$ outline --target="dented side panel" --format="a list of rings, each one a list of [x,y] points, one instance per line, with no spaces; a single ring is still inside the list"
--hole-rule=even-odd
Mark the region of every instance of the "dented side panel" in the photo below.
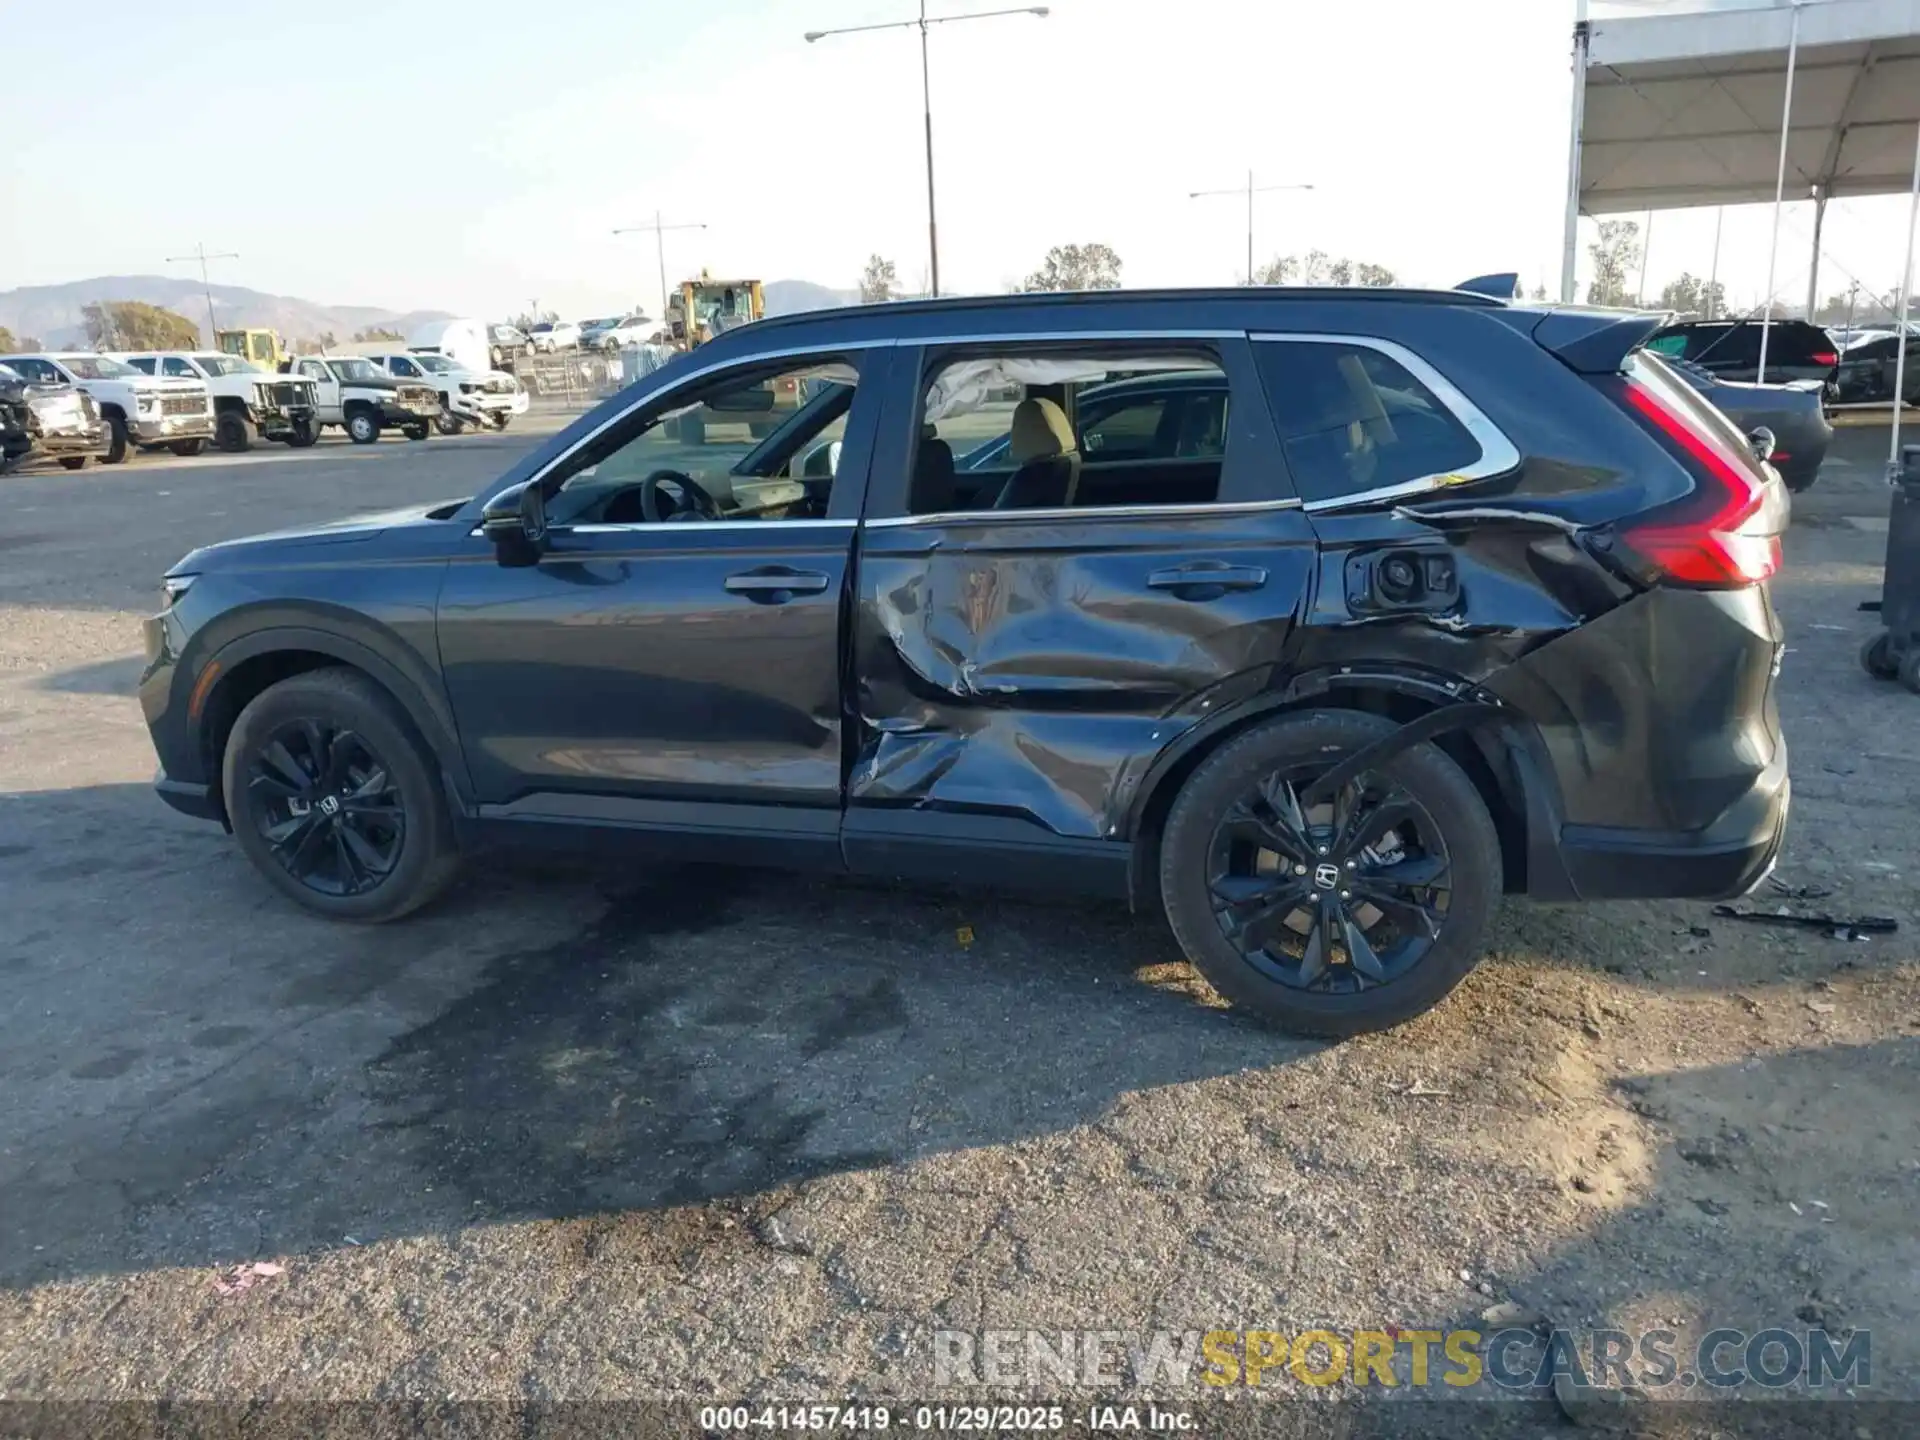
[[[897,526],[869,526],[863,536],[854,658],[859,737],[848,783],[848,806],[892,805],[1017,816],[1061,836],[1096,840],[1116,834],[1133,793],[1159,751],[1214,710],[1262,689],[1284,667],[1316,572],[1312,526],[1297,508],[1237,513],[1089,514],[1067,520],[989,513]],[[1239,584],[1264,571],[1253,589],[1197,585],[1168,588],[1166,571],[1193,566],[1233,567]]]

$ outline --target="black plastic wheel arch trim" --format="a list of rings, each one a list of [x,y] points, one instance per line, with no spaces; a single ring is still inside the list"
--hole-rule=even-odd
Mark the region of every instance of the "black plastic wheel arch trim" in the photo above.
[[[1328,800],[1344,786],[1416,745],[1441,735],[1492,723],[1503,723],[1511,716],[1503,706],[1469,701],[1435,710],[1402,725],[1391,733],[1355,752],[1312,782],[1300,795],[1301,805],[1308,806]]]

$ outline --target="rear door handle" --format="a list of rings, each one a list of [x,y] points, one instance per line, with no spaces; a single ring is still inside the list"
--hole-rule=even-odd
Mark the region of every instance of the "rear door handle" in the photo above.
[[[1146,581],[1149,588],[1188,593],[1181,598],[1209,598],[1228,591],[1248,591],[1264,587],[1268,579],[1268,571],[1263,567],[1197,564],[1152,571]]]
[[[783,603],[797,595],[821,593],[828,588],[830,577],[822,572],[792,570],[776,566],[730,575],[723,583],[728,593],[739,594],[759,603]]]

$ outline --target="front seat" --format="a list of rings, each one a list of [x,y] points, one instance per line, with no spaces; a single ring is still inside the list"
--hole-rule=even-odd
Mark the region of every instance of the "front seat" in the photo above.
[[[1081,462],[1073,430],[1059,405],[1047,398],[1031,398],[1021,401],[1014,412],[1009,443],[1009,458],[1019,466],[994,502],[993,509],[1060,508],[1073,505]]]
[[[934,432],[933,425],[925,426],[917,453],[908,506],[909,513],[916,515],[943,513],[954,509],[956,493],[956,466],[951,446]]]

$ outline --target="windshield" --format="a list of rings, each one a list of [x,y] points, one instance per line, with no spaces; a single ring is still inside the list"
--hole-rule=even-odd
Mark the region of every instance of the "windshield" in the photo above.
[[[261,367],[235,356],[225,355],[200,354],[193,357],[195,362],[208,376],[220,376],[249,373],[267,373]]]
[[[349,381],[369,381],[383,378],[381,374],[370,361],[360,358],[330,358],[328,362],[338,379]]]
[[[456,367],[448,358],[440,354],[425,352],[412,352],[409,357],[429,373],[440,374],[452,373]]]
[[[67,370],[79,378],[98,379],[137,376],[140,372],[125,364],[105,356],[88,355],[62,358],[59,363]]]
[[[555,328],[553,324],[549,323],[541,323],[533,326],[529,333],[546,333],[550,332]]]
[[[15,382],[21,382],[21,377],[6,364],[0,364],[0,380]]]

